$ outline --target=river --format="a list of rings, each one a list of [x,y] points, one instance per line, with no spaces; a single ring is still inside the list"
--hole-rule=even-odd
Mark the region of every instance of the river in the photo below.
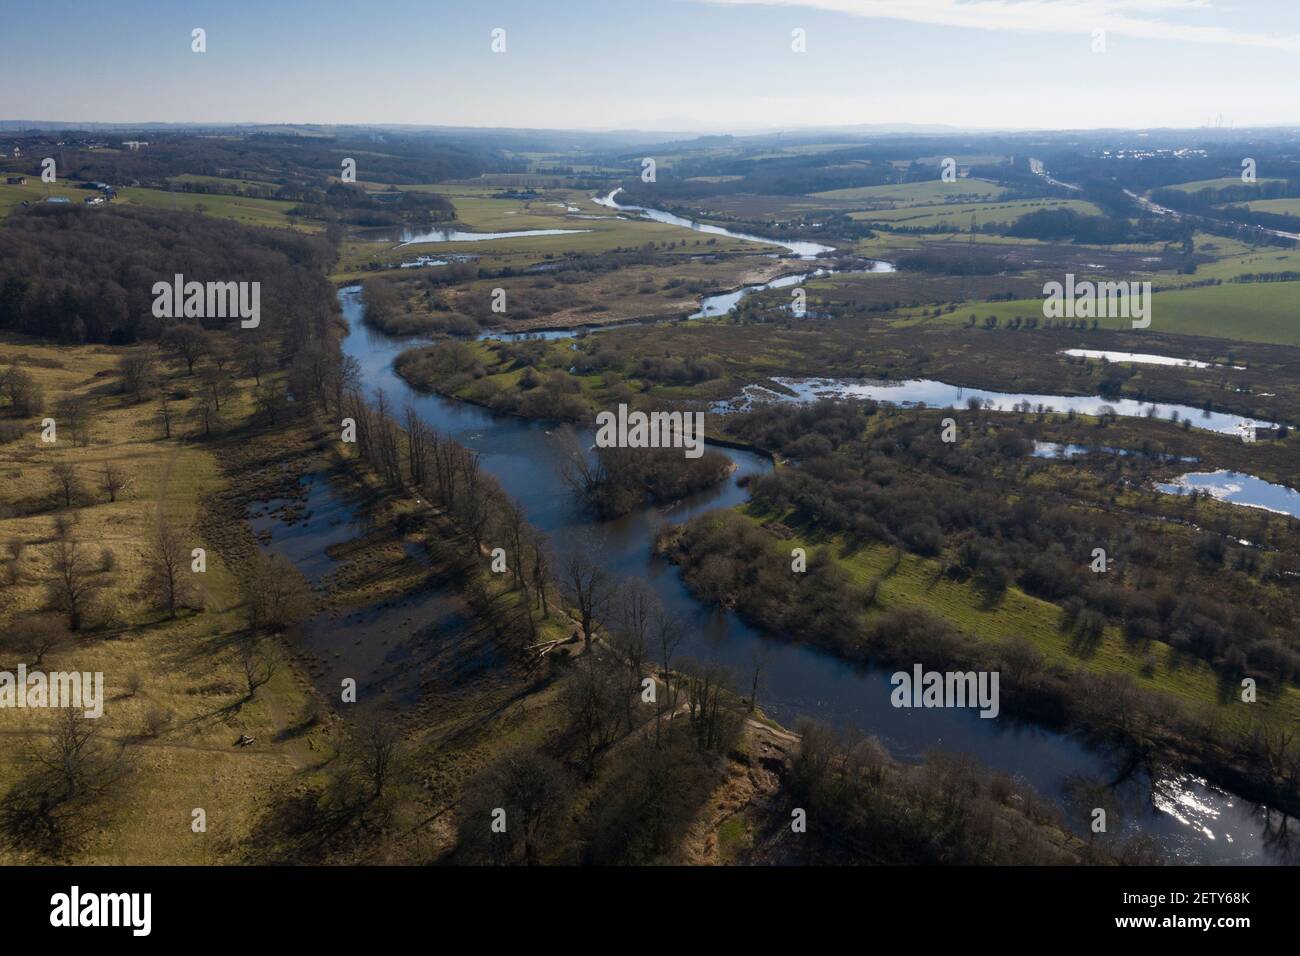
[[[667,508],[647,508],[613,521],[596,521],[578,509],[559,469],[563,453],[553,424],[500,415],[474,405],[412,390],[392,369],[393,358],[412,343],[388,337],[365,325],[359,287],[339,291],[343,313],[351,328],[342,349],[359,362],[367,388],[385,390],[392,408],[411,404],[427,423],[480,453],[482,464],[525,509],[530,521],[547,534],[558,551],[577,541],[593,541],[604,567],[614,575],[642,577],[656,592],[665,607],[688,620],[691,631],[678,656],[719,662],[733,669],[738,685],[747,682],[755,652],[767,655],[759,704],[788,727],[803,715],[880,737],[898,759],[913,760],[934,749],[970,754],[986,766],[1024,779],[1047,798],[1064,805],[1068,777],[1113,780],[1116,770],[1106,758],[1074,738],[1006,717],[981,720],[973,710],[893,708],[887,670],[851,665],[827,653],[794,642],[765,637],[730,612],[706,605],[690,596],[675,568],[652,554],[654,529],[708,510],[742,504],[748,495],[734,480]],[[1120,787],[1120,796],[1128,807],[1121,826],[1128,832],[1150,834],[1170,858],[1188,863],[1275,863],[1263,834],[1263,822],[1248,802],[1183,773],[1156,783],[1136,776]],[[735,479],[765,471],[771,464],[761,455],[721,448],[736,465]],[[1082,833],[1088,818],[1081,808],[1070,814],[1072,825]],[[580,437],[585,447],[593,441],[588,428]]]

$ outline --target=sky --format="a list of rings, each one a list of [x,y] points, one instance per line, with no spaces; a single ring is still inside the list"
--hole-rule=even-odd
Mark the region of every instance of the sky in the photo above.
[[[986,129],[1144,127],[1300,125],[1300,0],[455,0],[224,0],[113,0],[112,4],[44,0],[8,6],[0,22],[0,67],[5,77],[0,119],[111,122],[406,124],[463,126],[720,132],[866,124],[935,124]],[[192,30],[206,32],[206,53],[192,52]],[[504,30],[504,52],[493,52],[493,30]],[[795,30],[802,31],[804,52],[795,52]]]

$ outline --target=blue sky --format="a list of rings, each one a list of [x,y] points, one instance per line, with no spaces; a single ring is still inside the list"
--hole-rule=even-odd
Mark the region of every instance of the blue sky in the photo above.
[[[0,56],[7,82],[0,118],[87,121],[386,123],[600,129],[733,130],[869,123],[914,123],[996,128],[1073,128],[1207,125],[1221,114],[1225,125],[1300,124],[1300,2],[1296,0],[602,0],[360,0],[187,2],[183,0],[115,0],[110,4],[45,1],[8,7],[0,31]],[[191,29],[207,30],[207,53],[190,52]],[[491,30],[506,30],[506,53],[491,52]],[[806,53],[791,52],[791,30],[806,31]],[[1092,52],[1095,29],[1105,30],[1105,53]]]

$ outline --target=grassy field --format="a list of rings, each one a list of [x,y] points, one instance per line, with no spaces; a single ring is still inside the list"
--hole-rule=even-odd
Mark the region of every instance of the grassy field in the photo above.
[[[1193,181],[1169,186],[1168,188],[1184,192],[1196,192],[1206,188],[1215,190],[1238,187],[1249,185],[1243,182],[1239,176],[1232,176],[1213,179]],[[1277,179],[1261,178],[1256,181],[1256,185],[1268,183],[1281,182],[1284,180]]]
[[[287,213],[296,205],[289,201],[209,194],[187,193],[136,187],[128,187],[119,191],[116,203],[185,211],[197,211],[201,206],[206,214],[239,222],[245,225],[276,228],[293,226],[304,231],[318,231],[322,228],[319,224],[303,220],[291,220]]]
[[[1281,215],[1300,216],[1300,198],[1285,198],[1281,199],[1271,199],[1251,201],[1245,204],[1250,211],[1254,212],[1269,213]]]
[[[200,443],[161,439],[150,405],[132,405],[112,387],[111,373],[124,349],[39,345],[21,337],[0,338],[0,366],[17,361],[43,383],[49,404],[64,394],[82,394],[94,401],[92,440],[85,448],[74,447],[64,431],[55,445],[41,444],[37,428],[3,450],[0,538],[27,541],[16,585],[4,588],[0,603],[0,632],[7,630],[16,615],[43,609],[55,537],[53,510],[41,504],[52,496],[51,466],[62,461],[74,464],[89,488],[106,463],[113,462],[131,475],[132,483],[114,504],[97,492],[74,510],[74,534],[100,563],[101,550],[112,553],[114,570],[97,574],[103,600],[90,625],[44,660],[46,670],[102,671],[105,678],[105,710],[97,728],[105,738],[123,747],[134,770],[119,794],[100,806],[75,854],[76,862],[98,864],[218,862],[247,835],[260,794],[306,771],[328,753],[328,743],[316,733],[284,738],[277,733],[298,719],[312,692],[293,666],[283,666],[251,702],[232,709],[243,693],[243,673],[228,638],[242,627],[234,579],[215,542],[203,539],[198,531],[202,499],[222,488],[224,481],[214,453]],[[187,542],[207,548],[207,569],[200,582],[204,610],[169,621],[146,605],[140,594],[145,545],[160,514],[186,533]],[[44,712],[0,711],[0,791],[7,791],[26,769],[21,744],[51,718]],[[170,712],[168,728],[155,736],[142,729],[151,710]],[[198,806],[207,812],[207,834],[191,832],[191,811]],[[231,746],[241,732],[257,738],[254,747]],[[231,408],[232,420],[249,410]],[[177,402],[182,417],[188,402]]]
[[[918,205],[900,206],[885,210],[852,213],[850,218],[884,224],[888,227],[909,228],[924,228],[949,227],[953,233],[969,230],[973,217],[978,228],[990,223],[1012,223],[1030,213],[1045,209],[1067,209],[1082,215],[1101,216],[1101,210],[1092,203],[1079,200],[1026,200],[1005,203],[971,203],[949,204],[936,208],[932,205]]]
[[[488,198],[473,186],[471,194],[462,194],[456,186],[439,189],[455,203],[459,228],[474,232],[515,232],[538,229],[573,230],[567,234],[459,242],[431,242],[398,246],[392,240],[372,241],[355,238],[346,242],[332,278],[336,281],[354,281],[386,266],[393,267],[422,255],[471,254],[480,257],[479,265],[484,268],[522,268],[553,258],[599,254],[619,249],[632,250],[650,243],[673,244],[683,257],[708,253],[748,253],[760,255],[774,250],[771,245],[702,234],[686,228],[651,221],[625,218],[592,202],[588,194],[575,190],[553,190],[534,200]],[[579,214],[569,213],[567,206],[578,207]]]
[[[1152,299],[1152,331],[1200,336],[1247,342],[1300,346],[1300,282],[1234,283],[1157,292]],[[1004,322],[1016,316],[1042,316],[1042,298],[1008,302],[970,303],[942,319],[951,324],[960,324],[970,312],[977,312],[981,320],[987,315],[994,315]],[[1120,318],[1100,319],[1101,328],[1123,330],[1132,327],[1129,320]]]
[[[809,538],[798,535],[773,546],[785,553],[792,547],[828,547],[856,585],[879,581],[875,613],[898,606],[922,607],[948,621],[961,631],[998,644],[1019,635],[1029,640],[1053,662],[1097,673],[1120,673],[1132,677],[1139,685],[1149,689],[1163,691],[1195,705],[1212,709],[1218,725],[1246,726],[1248,718],[1243,708],[1221,699],[1219,682],[1208,664],[1178,656],[1169,645],[1157,641],[1144,653],[1128,644],[1117,626],[1108,626],[1100,643],[1085,657],[1071,649],[1071,638],[1059,628],[1061,608],[1011,587],[997,605],[988,605],[969,583],[958,583],[944,576],[942,563],[905,552],[895,568],[895,549],[883,544],[847,551],[841,538]],[[1300,689],[1290,686],[1279,699],[1263,701],[1271,718],[1293,724],[1300,721]],[[757,524],[773,518],[744,508],[739,511]]]
[[[1007,192],[1005,188],[984,180],[972,179],[962,179],[949,183],[937,179],[922,182],[842,189],[809,194],[814,198],[880,204],[899,203],[903,204],[940,203],[962,201],[995,199]]]
[[[49,197],[57,197],[66,198],[75,204],[82,204],[86,198],[99,195],[97,191],[82,189],[65,181],[51,184],[42,183],[38,176],[28,176],[26,184],[20,186],[3,184],[0,179],[0,215],[7,215],[19,208],[26,202],[33,205]]]

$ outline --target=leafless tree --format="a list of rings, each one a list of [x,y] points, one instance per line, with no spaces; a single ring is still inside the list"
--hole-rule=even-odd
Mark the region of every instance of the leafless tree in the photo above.
[[[167,328],[160,341],[179,358],[183,359],[187,366],[187,374],[193,374],[195,364],[199,359],[208,354],[211,348],[210,336],[200,326],[189,324],[177,324]]]
[[[109,496],[110,502],[115,502],[118,495],[128,488],[133,482],[133,477],[122,467],[112,462],[107,462],[101,471],[99,485],[101,490]]]
[[[658,598],[647,583],[636,577],[624,581],[619,587],[617,599],[617,621],[614,630],[615,647],[624,663],[627,683],[625,690],[626,720],[629,732],[634,723],[633,710],[644,675],[644,667],[655,622],[663,610]]]
[[[204,369],[200,376],[204,394],[211,402],[214,408],[219,411],[224,403],[235,394],[235,385],[228,375],[220,368],[214,365]]]
[[[471,861],[503,865],[519,862],[532,866],[539,862],[539,855],[563,820],[570,786],[561,766],[541,754],[526,752],[507,757],[483,771],[468,784],[458,814],[459,821],[457,851]],[[499,809],[505,813],[505,832],[495,832],[492,828],[493,816]]]
[[[157,421],[162,425],[165,439],[171,439],[174,415],[169,394],[164,390],[159,393],[157,402],[158,408]]]
[[[155,607],[166,611],[169,618],[174,619],[179,608],[186,605],[193,597],[195,589],[190,578],[191,571],[188,566],[190,555],[180,535],[165,519],[160,518],[144,556],[146,567],[145,589]]]
[[[675,613],[665,612],[658,615],[655,624],[655,639],[662,667],[661,678],[664,683],[664,693],[656,699],[656,747],[660,746],[662,739],[662,721],[665,713],[672,713],[676,710],[678,693],[678,682],[674,680],[671,665],[674,654],[687,635],[686,625],[682,618]]]
[[[214,401],[211,395],[206,390],[199,394],[191,411],[191,418],[202,430],[203,437],[209,437],[213,430],[220,430],[223,423],[220,407]]]
[[[10,623],[8,632],[1,641],[6,652],[18,655],[21,660],[28,662],[34,667],[40,667],[43,663],[45,655],[54,651],[67,642],[70,635],[65,625],[51,616],[42,615],[20,617]]]
[[[82,488],[79,475],[75,466],[67,462],[57,462],[51,468],[51,472],[55,481],[56,491],[63,499],[64,507],[71,508],[74,500],[81,492]]]
[[[599,458],[593,463],[588,457],[573,429],[566,425],[558,432],[558,440],[562,457],[561,462],[561,475],[567,485],[584,501],[589,499],[604,482],[606,477]]]
[[[342,775],[339,781],[346,791],[341,800],[356,815],[363,826],[367,823],[366,814],[377,809],[381,816],[387,816],[388,810],[386,798],[395,780],[400,777],[403,760],[399,731],[393,721],[370,717],[345,739],[342,749]]]
[[[75,444],[83,447],[90,443],[90,418],[91,410],[89,402],[81,395],[67,395],[55,405],[54,415],[58,428],[67,432]]]
[[[268,370],[264,352],[265,344],[256,341],[241,346],[238,352],[238,359],[241,370],[245,376],[253,377],[256,385],[261,386],[261,375]]]
[[[579,614],[586,650],[590,652],[595,629],[601,621],[607,609],[615,588],[615,582],[603,566],[592,557],[594,543],[589,538],[576,543],[565,557],[563,565],[563,585],[566,599],[576,608]]]
[[[625,713],[624,686],[621,667],[599,659],[589,653],[581,659],[565,689],[563,701],[572,726],[583,746],[585,772],[589,776],[594,773],[596,755],[617,738]]]
[[[53,579],[51,588],[55,603],[67,616],[69,629],[75,631],[80,629],[84,612],[90,596],[98,588],[98,583],[93,579],[91,562],[77,540],[69,535],[56,541],[52,565]]]
[[[155,377],[155,365],[153,355],[146,350],[122,357],[119,363],[119,371],[121,375],[123,392],[134,396],[137,401],[142,400],[146,392],[152,388]]]
[[[282,629],[309,613],[312,605],[311,591],[297,570],[287,561],[278,555],[267,558],[258,551],[250,567],[241,580],[240,587],[246,620],[250,631],[254,633],[263,628]]]
[[[239,643],[239,660],[246,684],[245,702],[253,700],[259,688],[269,682],[278,670],[281,662],[279,655],[273,647],[253,633]]]

